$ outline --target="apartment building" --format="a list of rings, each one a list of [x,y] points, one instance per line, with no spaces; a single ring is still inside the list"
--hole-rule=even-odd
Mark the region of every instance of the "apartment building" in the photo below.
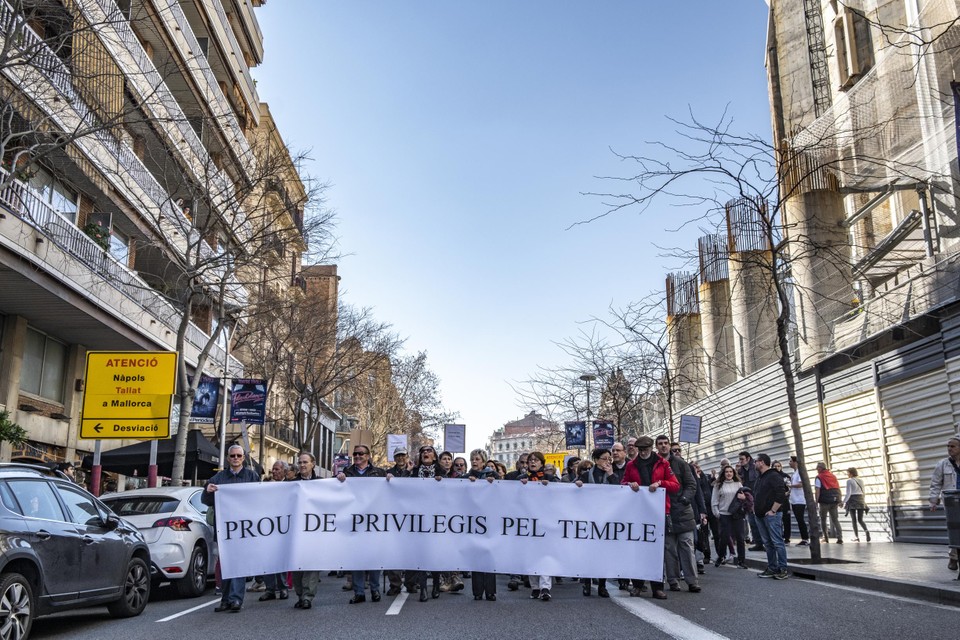
[[[262,103],[250,70],[263,60],[263,38],[254,12],[264,0],[43,0],[12,2],[0,0],[0,33],[5,57],[0,58],[0,109],[3,113],[0,185],[0,403],[28,433],[29,442],[15,452],[5,443],[0,458],[76,462],[94,443],[77,438],[86,353],[90,350],[179,350],[189,375],[243,376],[245,364],[227,351],[226,337],[209,344],[220,324],[245,322],[244,311],[266,290],[304,294],[304,279],[300,276],[306,193],[266,104]],[[287,415],[271,415],[262,435],[255,427],[249,438],[270,450],[255,451],[256,457],[290,459],[300,445]],[[107,441],[106,448],[130,443]]]
[[[953,81],[957,74],[960,6],[955,0],[770,0],[766,55],[774,142],[778,155],[779,203],[740,198],[727,203],[725,227],[700,241],[700,270],[669,275],[667,294],[671,372],[683,386],[673,412],[703,417],[702,440],[690,453],[707,469],[745,449],[785,461],[798,448],[789,422],[784,376],[777,357],[775,320],[780,308],[771,269],[774,261],[792,302],[791,349],[797,378],[796,394],[804,453],[810,470],[822,459],[839,474],[855,466],[866,485],[872,528],[902,542],[947,540],[944,516],[924,508],[932,469],[960,422],[960,350],[960,253],[957,198],[957,130]],[[774,207],[778,218],[774,244],[762,230]]]

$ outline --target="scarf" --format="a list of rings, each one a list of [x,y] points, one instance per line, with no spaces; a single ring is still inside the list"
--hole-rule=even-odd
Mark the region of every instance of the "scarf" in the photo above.
[[[417,477],[424,478],[434,478],[437,474],[437,464],[436,463],[429,465],[421,464],[417,469]]]

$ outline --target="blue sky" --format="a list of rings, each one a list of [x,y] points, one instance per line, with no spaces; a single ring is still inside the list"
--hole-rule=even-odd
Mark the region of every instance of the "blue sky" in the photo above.
[[[767,7],[761,0],[696,1],[596,0],[287,0],[268,3],[257,12],[265,37],[265,62],[255,72],[261,99],[268,102],[288,145],[312,152],[307,172],[331,184],[327,202],[338,211],[343,297],[352,304],[373,307],[378,319],[392,323],[410,351],[427,350],[433,368],[441,378],[445,405],[461,413],[469,447],[482,446],[493,429],[526,413],[508,384],[564,361],[553,342],[578,333],[578,323],[661,288],[667,271],[683,266],[660,255],[656,246],[695,246],[696,229],[668,232],[691,213],[662,206],[640,215],[623,214],[567,229],[572,224],[603,212],[602,203],[579,193],[607,189],[595,176],[630,173],[609,150],[639,154],[645,142],[674,139],[673,127],[665,116],[683,117],[689,109],[712,121],[727,107],[737,129],[769,137],[770,120],[763,63]]]

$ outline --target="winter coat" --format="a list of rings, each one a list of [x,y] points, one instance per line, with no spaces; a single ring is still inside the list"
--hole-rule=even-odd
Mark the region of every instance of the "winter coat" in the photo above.
[[[952,463],[951,459],[948,457],[940,461],[935,468],[931,480],[929,499],[931,505],[939,504],[942,491],[957,490],[957,469]]]
[[[672,470],[681,486],[671,497],[672,508],[670,513],[672,522],[672,533],[676,534],[694,531],[698,524],[696,516],[696,503],[698,484],[694,472],[687,462],[676,456],[671,456],[669,462]]]
[[[680,491],[680,484],[673,472],[668,461],[658,457],[653,466],[651,483],[655,482],[659,482],[661,487],[666,490],[665,503],[665,514],[669,515],[671,512],[671,503],[670,494]],[[636,466],[635,461],[641,461],[639,457],[627,465],[621,485],[628,485],[631,483],[637,483],[644,487],[639,470]]]
[[[352,464],[342,471],[346,477],[384,478],[386,475],[386,471],[373,465],[369,465],[364,473],[361,474],[359,470],[355,464]]]
[[[582,473],[578,479],[584,484],[609,484],[620,485],[621,481],[620,480],[615,472],[608,477],[603,470],[596,466],[593,467],[593,468]]]
[[[769,469],[761,474],[757,481],[754,489],[755,511],[756,517],[761,517],[771,510],[775,503],[779,505],[777,511],[782,511],[788,502],[788,495],[786,486],[780,473]]]

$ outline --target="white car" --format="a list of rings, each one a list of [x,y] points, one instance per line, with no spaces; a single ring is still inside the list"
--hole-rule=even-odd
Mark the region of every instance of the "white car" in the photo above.
[[[207,508],[200,500],[203,489],[195,487],[159,487],[126,491],[104,496],[100,499],[118,515],[138,528],[148,545],[152,562],[151,573],[155,582],[172,581],[181,597],[196,597],[203,594],[208,580],[213,578],[217,557],[217,548],[212,527],[207,524],[205,516]]]

